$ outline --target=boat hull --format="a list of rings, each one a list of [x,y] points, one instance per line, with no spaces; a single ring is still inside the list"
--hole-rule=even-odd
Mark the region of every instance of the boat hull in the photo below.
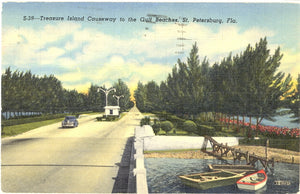
[[[208,167],[210,171],[218,171],[223,170],[237,173],[241,173],[246,172],[248,174],[253,173],[257,171],[253,166],[249,165],[240,165],[224,164],[209,164]]]
[[[245,175],[241,174],[239,174],[230,172],[222,171],[216,171],[218,172],[204,173],[196,174],[179,176],[180,180],[181,178],[182,183],[188,186],[203,190],[209,189],[211,188],[220,187],[224,186],[231,185],[235,184],[237,180],[238,180]],[[200,177],[208,177],[206,176],[217,177],[219,178],[213,178],[205,180],[200,181]]]
[[[251,190],[253,191],[258,190],[262,188],[266,185],[267,181],[267,176],[264,170],[260,170],[260,171],[250,174],[244,177],[237,181],[237,187],[241,190]],[[257,175],[260,174],[260,176]]]
[[[251,185],[241,184],[237,184],[238,188],[241,190],[251,190],[253,191],[258,190],[262,188],[266,185],[266,182],[262,182],[264,183],[261,183],[257,185]]]

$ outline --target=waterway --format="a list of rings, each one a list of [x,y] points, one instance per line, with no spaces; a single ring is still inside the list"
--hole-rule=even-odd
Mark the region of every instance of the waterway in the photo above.
[[[296,128],[300,128],[299,123],[296,123],[290,122],[296,118],[291,118],[292,114],[287,114],[289,115],[276,116],[274,117],[275,121],[271,121],[264,119],[263,118],[262,124],[268,126],[286,127],[291,128],[289,129]]]
[[[291,122],[296,119],[294,118],[290,118],[294,115],[292,114],[288,114],[284,115],[280,115],[273,117],[274,121],[272,121],[265,119],[262,120],[261,124],[267,126],[285,127],[287,127],[291,129],[294,128],[300,128],[300,127],[299,123]],[[256,120],[254,116],[252,119],[252,124],[256,124]],[[281,109],[277,112],[283,111],[287,111],[289,109]],[[245,122],[249,122],[249,118],[247,117],[245,117]],[[242,120],[241,116],[239,119],[240,120]]]
[[[245,193],[247,192],[238,189],[236,184],[228,186],[208,189],[206,190],[201,190],[189,187],[184,185],[178,177],[180,175],[204,172],[208,171],[208,164],[221,164],[225,161],[214,159],[187,159],[165,158],[145,158],[145,166],[147,170],[147,177],[148,187],[149,193]],[[267,183],[265,187],[253,193],[297,193],[299,190],[299,165],[295,164],[275,163],[275,166],[273,170],[268,172],[268,179]],[[261,164],[257,163],[258,168],[262,168]],[[232,163],[234,162],[228,159],[227,163]]]

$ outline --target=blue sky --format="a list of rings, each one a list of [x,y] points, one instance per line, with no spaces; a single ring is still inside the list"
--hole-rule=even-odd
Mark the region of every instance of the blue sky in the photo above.
[[[165,80],[178,58],[186,60],[193,43],[198,42],[200,60],[207,56],[211,65],[225,57],[231,52],[235,55],[245,49],[248,44],[254,45],[261,38],[266,36],[272,53],[279,45],[284,56],[279,70],[291,74],[295,79],[300,70],[299,60],[300,56],[299,24],[300,18],[300,4],[290,3],[175,3],[168,2],[164,3],[112,3],[106,2],[78,3],[58,2],[54,3],[46,2],[18,3],[8,2],[2,4],[2,72],[8,67],[24,71],[29,70],[38,75],[53,74],[62,82],[64,87],[68,89],[75,89],[81,92],[87,91],[91,84],[104,85],[109,86],[119,78],[126,82],[131,89],[135,88],[138,81],[146,82],[153,80],[158,82]],[[172,18],[177,18],[181,22],[184,16],[190,21],[182,28],[174,22],[145,23],[141,21],[142,16],[148,18],[148,14],[163,15]],[[24,21],[24,16],[44,17],[64,17],[64,21],[42,21],[38,19]],[[89,16],[96,18],[102,17],[115,18],[115,22],[100,22],[87,20]],[[193,18],[202,19],[222,19],[222,24],[213,23],[193,22]],[[181,30],[185,31],[183,37],[189,39],[184,41],[184,54],[175,53],[182,48],[177,46],[183,43],[177,38],[181,36]],[[67,21],[68,16],[84,17],[84,21]],[[227,18],[233,18],[237,23],[227,23]],[[135,18],[137,22],[128,22],[129,17]],[[120,18],[125,18],[124,22],[120,22]]]

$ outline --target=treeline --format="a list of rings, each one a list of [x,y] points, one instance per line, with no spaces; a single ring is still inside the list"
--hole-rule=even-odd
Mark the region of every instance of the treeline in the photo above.
[[[76,90],[70,90],[64,89],[61,82],[53,75],[47,76],[45,75],[41,77],[31,73],[31,71],[24,72],[16,70],[14,72],[8,67],[2,75],[2,80],[1,84],[2,90],[1,96],[2,106],[2,113],[11,114],[15,114],[20,113],[19,116],[30,112],[43,114],[64,113],[73,113],[87,111],[103,111],[103,107],[105,106],[105,93],[97,91],[100,86],[92,84],[89,89],[87,94],[77,92]],[[110,92],[109,97],[109,105],[116,105],[116,99],[113,99],[112,94],[123,95],[124,97],[120,99],[120,106],[123,111],[133,106],[133,103],[130,99],[130,93],[126,84],[120,79],[112,85],[116,88],[116,92]],[[105,85],[101,87],[105,89]],[[12,115],[13,118],[16,115]]]
[[[283,107],[294,107],[299,110],[294,100],[291,100],[291,96],[300,95],[294,89],[292,92],[292,79],[290,75],[285,76],[284,72],[278,72],[278,67],[283,56],[280,52],[279,46],[273,55],[267,47],[267,39],[262,39],[253,47],[249,44],[245,50],[234,57],[231,53],[219,63],[210,65],[207,57],[200,61],[198,53],[198,48],[196,42],[193,46],[186,63],[178,59],[177,63],[173,68],[167,79],[158,85],[154,80],[144,84],[139,81],[137,89],[134,94],[137,107],[143,112],[165,111],[174,114],[183,118],[192,119],[196,116],[202,113],[213,113],[215,119],[216,116],[222,117],[226,114],[228,116],[246,116],[251,118],[255,117],[258,125],[264,118],[270,119],[277,114],[276,109]]]

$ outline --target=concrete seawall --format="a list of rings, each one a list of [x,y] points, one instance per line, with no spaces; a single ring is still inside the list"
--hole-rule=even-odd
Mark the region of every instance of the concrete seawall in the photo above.
[[[135,129],[134,152],[133,150],[134,156],[132,162],[134,163],[132,166],[136,167],[131,169],[131,176],[135,176],[136,184],[136,193],[146,194],[148,193],[147,178],[147,173],[144,164],[144,151],[156,151],[167,150],[190,149],[201,149],[204,141],[204,137],[179,136],[155,136],[152,127],[148,125],[144,125],[143,127],[138,126]],[[233,146],[238,145],[239,138],[233,137],[213,137],[217,142],[225,144],[227,143],[228,146]],[[212,145],[207,144],[208,149]]]
[[[204,141],[204,137],[198,137],[178,136],[151,136],[153,137],[148,137],[144,138],[144,151],[153,151],[170,150],[191,149],[201,149],[202,146]],[[225,144],[227,143],[228,146],[231,146],[238,145],[238,138],[232,137],[213,137],[217,142]],[[207,144],[207,148],[211,148],[211,144]]]

